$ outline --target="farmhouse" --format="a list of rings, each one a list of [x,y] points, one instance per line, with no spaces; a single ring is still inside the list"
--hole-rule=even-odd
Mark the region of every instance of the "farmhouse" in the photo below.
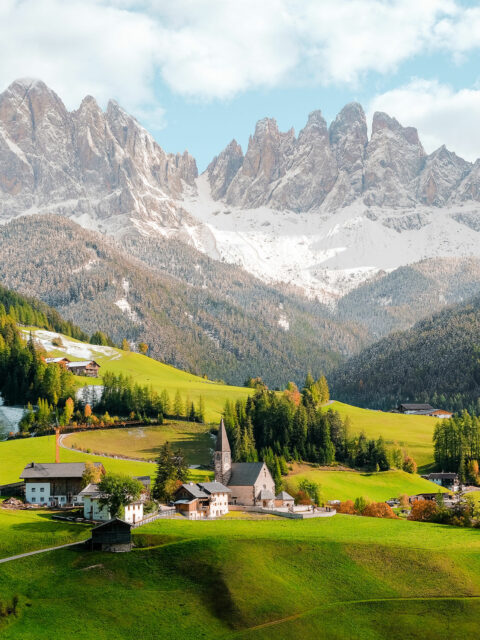
[[[106,505],[101,505],[100,500],[103,494],[99,489],[97,484],[89,484],[80,492],[79,497],[83,503],[84,511],[84,518],[96,521],[111,521],[111,515]],[[123,520],[128,523],[134,524],[142,520],[144,516],[143,511],[143,500],[137,500],[129,503],[124,509],[124,516]]]
[[[446,488],[452,491],[458,491],[460,488],[460,484],[458,474],[454,472],[440,472],[438,473],[431,473],[427,475],[423,475],[422,477],[427,480],[433,482],[438,485]]]
[[[444,419],[451,418],[453,414],[450,412],[440,409],[436,409],[429,404],[400,404],[395,412],[402,413],[408,415],[424,415]]]
[[[190,483],[181,485],[175,494],[176,500],[174,504],[178,512],[192,519],[198,519],[206,517],[216,517],[228,513],[228,506],[230,489],[220,483],[216,482],[195,483]]]
[[[94,361],[79,361],[75,362],[69,362],[67,365],[68,370],[70,370],[74,375],[90,377],[98,377],[100,365]]]
[[[250,506],[260,506],[273,509],[275,500],[275,484],[267,466],[264,462],[242,463],[231,463],[231,451],[223,419],[222,418],[217,437],[215,455],[214,453],[215,480],[227,486],[231,490],[230,500],[231,504]]]
[[[57,364],[65,368],[66,368],[69,363],[71,362],[68,358],[64,357],[56,357],[54,358],[45,358],[45,362],[48,364]]]
[[[85,462],[63,463],[32,463],[27,464],[20,476],[25,482],[25,499],[27,503],[38,504],[43,504],[51,506],[63,506],[81,504],[82,477],[86,467]],[[95,466],[101,469],[102,474],[106,474],[102,463],[94,462]]]

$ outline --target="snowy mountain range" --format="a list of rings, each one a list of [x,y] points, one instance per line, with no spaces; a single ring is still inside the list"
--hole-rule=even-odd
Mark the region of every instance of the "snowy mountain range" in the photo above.
[[[259,121],[245,151],[233,140],[199,177],[195,160],[188,154],[167,154],[141,125],[112,100],[105,111],[88,95],[76,111],[68,112],[59,97],[40,80],[16,80],[0,96],[0,221],[4,223],[20,215],[54,213],[69,217],[85,227],[121,238],[133,232],[146,237],[171,237],[188,243],[213,258],[239,265],[265,281],[293,284],[322,301],[332,302],[376,275],[428,258],[480,256],[480,159],[471,164],[443,147],[427,156],[415,128],[405,127],[385,113],[375,113],[369,138],[365,113],[358,103],[346,105],[329,127],[319,111],[313,112],[297,137],[293,130],[281,132],[273,118]]]

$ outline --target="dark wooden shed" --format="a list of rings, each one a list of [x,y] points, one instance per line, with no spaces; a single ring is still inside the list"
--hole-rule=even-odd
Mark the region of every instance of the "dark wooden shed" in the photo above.
[[[108,521],[93,528],[91,534],[91,550],[97,550],[115,552],[121,552],[130,551],[132,547],[131,524],[124,521],[119,518],[115,518]]]

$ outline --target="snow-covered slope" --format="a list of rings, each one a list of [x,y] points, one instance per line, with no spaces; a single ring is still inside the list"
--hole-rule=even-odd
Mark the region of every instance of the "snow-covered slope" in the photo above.
[[[480,207],[473,202],[441,208],[422,206],[398,209],[369,207],[359,198],[347,206],[333,211],[297,213],[275,210],[266,206],[250,209],[232,206],[212,199],[207,176],[203,174],[197,180],[197,194],[183,201],[183,205],[200,224],[183,229],[195,246],[214,258],[237,264],[259,277],[271,281],[283,281],[302,287],[308,295],[318,297],[324,301],[333,301],[381,271],[386,271],[427,258],[444,257],[480,256]]]

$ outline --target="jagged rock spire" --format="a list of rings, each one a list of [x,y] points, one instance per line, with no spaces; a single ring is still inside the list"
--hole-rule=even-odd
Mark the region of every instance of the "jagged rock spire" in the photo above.
[[[223,418],[222,417],[220,424],[217,436],[216,445],[216,452],[226,452],[230,453],[231,451],[225,427]]]

